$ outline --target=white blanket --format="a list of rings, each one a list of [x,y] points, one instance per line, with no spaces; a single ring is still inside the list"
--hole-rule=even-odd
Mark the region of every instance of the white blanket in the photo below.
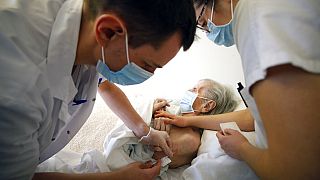
[[[138,140],[129,128],[124,125],[121,120],[116,126],[107,136],[104,143],[104,152],[94,150],[81,154],[65,150],[61,151],[53,157],[39,165],[36,172],[55,172],[76,173],[99,172],[110,172],[137,161],[144,162],[149,161],[147,160],[156,161],[152,157],[153,153],[147,146],[137,143]],[[137,97],[132,103],[136,110],[148,125],[150,124],[152,115],[153,100]],[[171,180],[180,179],[182,172],[187,166],[180,167],[174,170],[168,170],[171,172],[167,172],[169,166],[164,166],[161,171],[161,175],[157,179],[166,179]]]

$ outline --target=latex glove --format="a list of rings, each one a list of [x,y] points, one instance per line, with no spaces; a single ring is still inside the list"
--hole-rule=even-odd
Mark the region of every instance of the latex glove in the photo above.
[[[157,148],[158,147],[160,147],[164,152],[167,156],[172,157],[173,155],[171,148],[172,147],[172,143],[170,138],[167,132],[163,131],[159,131],[154,129],[150,127],[148,134],[145,136],[141,137],[139,141],[137,142],[140,142],[144,144],[151,145]]]
[[[159,117],[161,118],[155,118],[153,122],[153,128],[160,131],[165,131],[169,134],[170,133],[171,125],[172,124],[165,123],[164,119],[165,120],[171,120],[167,118]]]

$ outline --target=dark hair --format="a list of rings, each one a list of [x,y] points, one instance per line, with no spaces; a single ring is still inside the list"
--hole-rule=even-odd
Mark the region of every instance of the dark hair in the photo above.
[[[177,31],[181,33],[183,50],[188,50],[193,43],[196,29],[196,21],[195,12],[192,0],[140,0],[86,0],[85,2],[88,6],[90,14],[93,18],[104,12],[112,12],[118,15],[126,24],[128,32],[130,46],[134,48],[144,44],[150,44],[156,48],[158,47],[166,40]]]
[[[212,2],[215,0],[193,0],[196,8],[200,8],[198,7],[205,5],[207,3],[210,8],[212,6]]]

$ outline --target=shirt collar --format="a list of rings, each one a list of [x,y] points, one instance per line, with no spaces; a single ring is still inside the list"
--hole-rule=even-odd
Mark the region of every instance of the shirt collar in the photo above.
[[[49,86],[54,97],[69,103],[73,98],[77,92],[77,90],[74,84],[71,74],[72,70],[75,60],[77,47],[80,28],[83,0],[68,0],[63,3],[60,9],[57,14],[56,18],[53,24],[48,46],[47,65],[49,84]]]

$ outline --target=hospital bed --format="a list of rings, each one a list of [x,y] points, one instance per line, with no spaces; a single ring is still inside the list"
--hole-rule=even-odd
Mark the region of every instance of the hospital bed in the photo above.
[[[134,150],[136,157],[141,158],[140,161],[146,161],[151,158],[147,150],[143,150],[143,146],[138,144],[131,130],[126,127],[120,120],[113,130],[109,133],[105,139],[103,151],[95,150],[91,150],[84,153],[77,153],[72,151],[64,150],[61,151],[56,155],[40,165],[37,169],[38,172],[56,171],[70,173],[103,172],[109,172],[132,162],[135,162],[137,159],[128,156],[128,151],[133,149],[132,148],[131,144],[135,144],[135,150]],[[202,179],[236,180],[247,179],[259,179],[245,162],[234,159],[224,153],[216,137],[216,131],[204,130],[201,139],[201,144],[198,151],[197,157],[192,161],[190,165],[186,165],[175,169],[167,169],[167,167],[162,168],[162,174],[156,179],[173,180],[178,180],[183,179],[187,180]],[[151,119],[152,113],[153,100],[138,96],[137,96],[130,99],[137,112],[142,116],[145,121],[149,124]],[[246,136],[250,143],[255,144],[255,132],[241,132]]]

